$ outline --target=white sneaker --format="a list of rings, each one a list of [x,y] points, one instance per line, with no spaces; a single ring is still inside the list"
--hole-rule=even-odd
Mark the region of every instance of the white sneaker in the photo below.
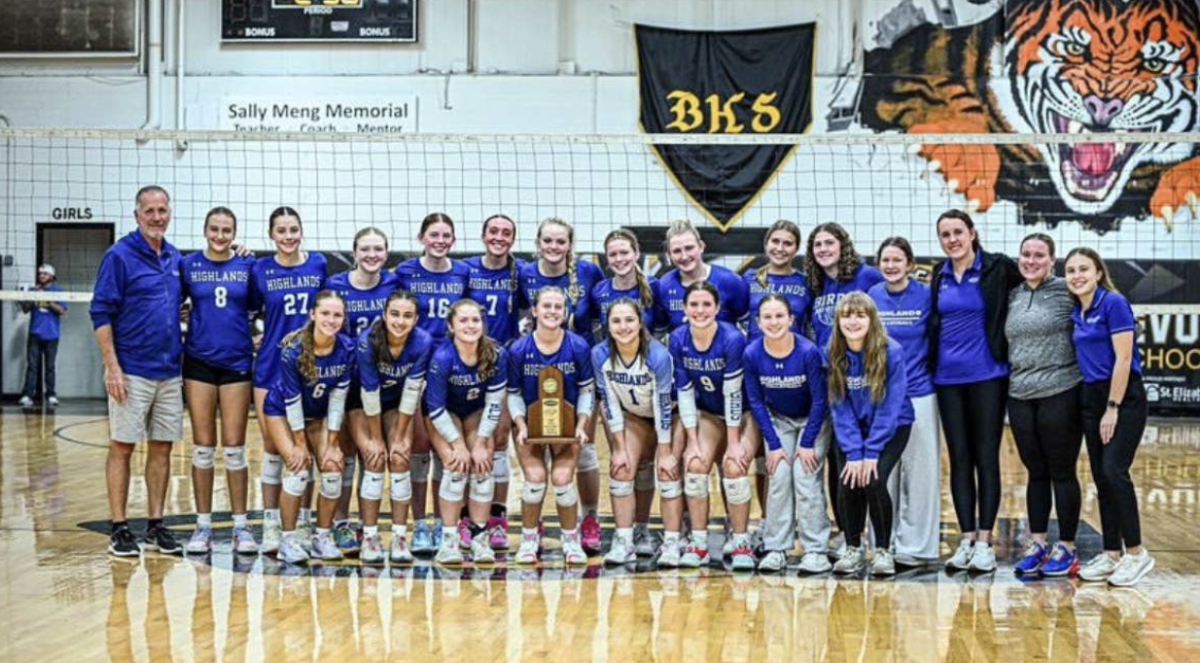
[[[56,407],[60,405],[59,399],[55,396],[50,396],[47,401],[50,407]]]
[[[875,576],[891,576],[895,574],[895,564],[892,554],[886,549],[880,549],[875,552],[871,565],[871,574]]]
[[[262,525],[263,529],[262,542],[260,548],[260,552],[264,554],[274,554],[279,550],[282,536],[281,523],[277,520],[268,520],[264,519]]]
[[[758,562],[757,569],[762,572],[778,572],[787,568],[787,555],[782,551],[774,550],[768,552],[764,558]]]
[[[804,554],[798,567],[799,572],[806,574],[815,574],[826,573],[832,569],[832,565],[829,560],[826,553],[809,552]]]
[[[1108,579],[1110,586],[1127,587],[1135,584],[1154,568],[1156,562],[1144,547],[1141,552],[1137,554],[1125,553]]]
[[[960,540],[958,548],[946,562],[944,567],[948,570],[967,570],[973,555],[974,540],[964,538]]]
[[[434,559],[435,564],[447,566],[454,566],[461,565],[464,560],[459,544],[458,537],[443,537],[442,542]]]
[[[1085,581],[1104,581],[1109,579],[1113,575],[1119,563],[1107,553],[1102,551],[1081,568],[1078,574],[1079,579]]]
[[[238,554],[257,554],[260,548],[247,527],[233,527],[232,534],[233,551]]]
[[[834,560],[838,560],[845,555],[848,549],[844,533],[839,533],[829,541],[829,545],[827,555]]]
[[[396,563],[405,564],[412,563],[414,559],[413,554],[410,550],[405,536],[398,534],[394,532],[391,538],[389,556],[391,562]]]
[[[840,575],[852,575],[860,573],[864,570],[866,563],[864,551],[861,547],[847,547],[846,552],[833,567],[833,572]]]
[[[993,546],[978,541],[974,547],[968,566],[969,571],[985,573],[989,573],[996,570],[996,556]]]
[[[618,536],[613,536],[612,543],[609,551],[604,557],[605,565],[620,566],[636,562],[638,555],[634,544]]]
[[[337,545],[334,539],[332,531],[327,531],[317,536],[312,539],[312,551],[310,554],[311,558],[328,561],[335,561],[343,559],[343,554],[341,550]],[[299,527],[296,534],[299,539]],[[298,541],[303,547],[303,540]]]
[[[521,540],[515,559],[516,564],[536,564],[538,561],[540,545],[540,536],[535,532],[530,534],[523,534]]]
[[[678,568],[680,565],[681,547],[679,541],[668,541],[664,540],[663,544],[659,547],[658,557],[656,561],[657,566],[661,568]]]
[[[577,531],[576,534],[569,536],[564,536],[562,543],[562,548],[564,556],[564,563],[569,566],[572,565],[586,565],[588,562],[588,558],[582,547],[580,535]]]
[[[311,522],[298,521],[295,530],[295,535],[297,543],[311,556],[314,548],[314,540],[315,536],[313,527]]]
[[[652,557],[657,553],[659,545],[655,536],[649,529],[645,523],[639,523],[635,525],[633,541],[636,555],[639,557]]]
[[[490,544],[490,534],[486,528],[471,539],[470,551],[473,564],[491,564],[495,562],[496,558],[495,553]]]
[[[278,549],[278,559],[284,562],[295,564],[302,564],[309,561],[309,555],[299,543],[296,539],[294,533],[286,537],[281,537]]]
[[[360,559],[363,564],[382,564],[385,559],[385,555],[380,535],[376,534],[364,535],[361,545],[359,555]]]
[[[213,535],[211,527],[197,527],[185,547],[186,554],[195,554],[200,555],[209,553],[212,549],[212,539]]]
[[[24,408],[29,408],[33,407],[34,403],[30,397],[26,396],[22,396],[19,401],[19,405]]]

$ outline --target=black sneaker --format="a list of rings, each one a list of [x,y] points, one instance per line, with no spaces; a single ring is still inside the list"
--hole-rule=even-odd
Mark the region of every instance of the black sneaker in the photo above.
[[[114,556],[125,557],[134,557],[140,555],[141,550],[136,539],[131,531],[126,527],[122,527],[113,531],[110,536],[110,544],[107,551]]]
[[[158,526],[147,531],[143,539],[143,546],[145,550],[157,551],[164,554],[178,554],[182,552],[183,547],[173,536],[165,526]]]

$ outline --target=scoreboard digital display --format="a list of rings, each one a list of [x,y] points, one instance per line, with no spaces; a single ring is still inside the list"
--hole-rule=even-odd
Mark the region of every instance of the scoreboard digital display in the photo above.
[[[222,0],[222,40],[241,42],[417,42],[417,0]]]

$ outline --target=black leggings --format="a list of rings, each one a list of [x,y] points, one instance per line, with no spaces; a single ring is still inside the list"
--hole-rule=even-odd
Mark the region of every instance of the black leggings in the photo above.
[[[1100,422],[1106,410],[1110,385],[1108,381],[1083,385],[1082,421],[1092,472],[1097,491],[1105,551],[1121,552],[1123,543],[1126,548],[1141,546],[1140,519],[1136,494],[1129,471],[1144,432],[1148,411],[1144,386],[1140,375],[1131,374],[1124,398],[1118,410],[1118,419],[1114,433],[1108,444],[1102,442],[1100,434]]]
[[[1067,391],[1047,397],[1027,400],[1010,398],[1008,402],[1009,421],[1020,457],[1028,472],[1026,495],[1030,533],[1043,534],[1047,533],[1052,502],[1057,505],[1060,541],[1075,541],[1081,510],[1081,489],[1075,469],[1083,440],[1081,406],[1082,385],[1076,385]]]
[[[907,445],[911,429],[910,425],[897,426],[892,439],[885,446],[878,459],[876,477],[865,487],[850,488],[839,477],[838,490],[838,500],[846,526],[845,533],[847,545],[851,547],[861,547],[862,533],[866,524],[868,513],[873,527],[876,548],[886,548],[890,545],[893,520],[893,504],[887,486],[889,476],[899,461]],[[834,450],[838,466],[845,467],[846,457],[840,447],[835,444]]]
[[[960,530],[964,535],[979,531],[989,532],[994,528],[1001,495],[999,460],[999,445],[1002,438],[1008,379],[1003,377],[976,383],[937,387],[937,401],[949,453],[952,498]]]

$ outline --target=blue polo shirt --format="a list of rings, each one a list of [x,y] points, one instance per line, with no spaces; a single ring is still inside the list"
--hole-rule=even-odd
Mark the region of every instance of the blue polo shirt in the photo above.
[[[1092,302],[1085,314],[1078,305],[1071,316],[1074,323],[1073,338],[1077,360],[1086,384],[1111,380],[1116,357],[1112,342],[1112,335],[1136,330],[1136,322],[1131,305],[1123,296],[1098,286]],[[1131,373],[1141,375],[1141,367],[1135,332],[1131,361]]]
[[[180,253],[164,239],[161,252],[156,253],[136,228],[108,249],[102,259],[95,284],[93,298],[89,311],[95,329],[111,324],[114,345],[120,367],[124,373],[152,380],[162,380],[180,376],[183,344],[180,323],[181,289]]]
[[[60,339],[61,317],[51,309],[48,302],[36,302],[30,311],[31,317],[29,331],[30,335],[41,340],[47,341]],[[55,282],[51,282],[43,291],[52,292],[61,292],[62,288]],[[61,301],[56,303],[65,310],[69,308],[66,301]]]
[[[941,317],[941,327],[938,348],[937,366],[933,381],[936,386],[946,386],[977,383],[1007,376],[1010,370],[1007,362],[999,362],[993,357],[987,341],[987,330],[985,324],[985,302],[980,284],[982,252],[976,252],[975,262],[963,275],[961,282],[954,278],[952,260],[945,261],[938,296],[938,312]]]

